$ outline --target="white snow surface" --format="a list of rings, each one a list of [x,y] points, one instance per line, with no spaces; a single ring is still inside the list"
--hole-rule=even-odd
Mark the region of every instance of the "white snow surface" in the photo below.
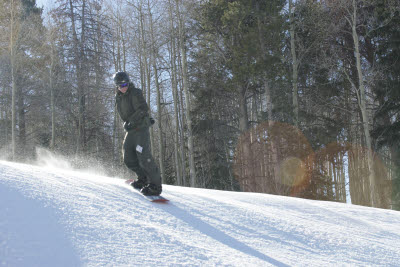
[[[170,200],[169,204],[152,203],[125,184],[123,179],[106,177],[89,173],[0,161],[0,266],[202,266],[379,266],[400,266],[400,212],[338,203],[317,201],[255,193],[229,192],[164,185],[162,195]]]

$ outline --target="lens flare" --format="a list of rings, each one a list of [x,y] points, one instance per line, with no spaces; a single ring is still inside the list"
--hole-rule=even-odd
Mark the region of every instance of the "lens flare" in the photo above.
[[[303,183],[303,182],[306,177],[306,166],[303,161],[296,157],[288,157],[280,164],[279,175],[280,178],[282,183],[288,186],[298,186]]]

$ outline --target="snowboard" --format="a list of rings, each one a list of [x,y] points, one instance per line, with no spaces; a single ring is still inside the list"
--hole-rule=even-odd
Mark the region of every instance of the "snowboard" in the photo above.
[[[133,189],[139,192],[141,196],[142,196],[146,199],[152,202],[165,203],[167,203],[169,200],[161,196],[148,196],[144,195],[137,189],[131,186],[131,183],[135,181],[134,179],[130,179],[125,181],[126,185],[127,184]]]

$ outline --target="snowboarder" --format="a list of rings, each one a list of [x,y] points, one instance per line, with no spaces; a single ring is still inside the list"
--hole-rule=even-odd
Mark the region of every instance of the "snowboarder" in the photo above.
[[[116,104],[119,115],[124,122],[123,126],[126,132],[123,144],[123,156],[124,162],[128,168],[137,174],[137,180],[130,185],[139,190],[143,194],[147,196],[156,196],[160,195],[162,191],[161,178],[159,169],[151,154],[150,147],[150,141],[149,128],[155,121],[149,116],[149,109],[141,90],[137,88],[130,82],[128,73],[121,71],[114,74],[113,79],[116,86]]]

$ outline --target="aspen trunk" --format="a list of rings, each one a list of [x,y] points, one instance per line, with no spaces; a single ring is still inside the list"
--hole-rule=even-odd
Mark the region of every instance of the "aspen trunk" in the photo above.
[[[51,29],[50,36],[51,49],[50,58],[51,62],[50,63],[50,70],[49,77],[50,85],[49,83],[50,91],[50,99],[51,119],[51,134],[50,149],[54,151],[55,145],[55,101],[54,86],[54,82],[53,77],[54,73],[53,73],[55,62],[55,49],[53,39],[54,35],[54,31],[55,30]]]
[[[176,180],[177,185],[182,185],[182,178],[181,173],[182,173],[179,154],[179,129],[178,106],[178,97],[177,78],[176,71],[177,73],[176,64],[176,51],[175,34],[171,34],[171,47],[170,51],[171,57],[171,69],[172,67],[171,80],[173,93],[174,109],[174,119],[175,123],[174,140],[174,150],[175,168],[176,176],[177,182]],[[169,1],[170,26],[171,32],[174,32],[174,27],[171,1]]]
[[[176,0],[177,6],[177,11],[179,19],[179,28],[180,48],[181,52],[182,68],[183,88],[185,96],[186,114],[186,121],[188,129],[188,146],[189,158],[190,180],[190,186],[194,188],[197,184],[194,155],[194,145],[192,125],[191,112],[190,95],[188,87],[187,59],[186,52],[185,36],[184,27],[184,23],[179,10],[179,0]]]
[[[298,93],[298,86],[297,82],[298,78],[298,63],[297,59],[295,41],[294,20],[294,9],[292,0],[289,0],[290,23],[290,42],[291,46],[292,62],[292,97],[294,121],[294,124],[297,128],[299,125],[299,114]]]
[[[16,60],[17,55],[16,50],[16,38],[18,30],[17,19],[17,9],[16,5],[15,0],[11,0],[11,14],[10,37],[10,49],[11,73],[12,91],[11,108],[11,118],[12,116],[11,125],[11,130],[12,140],[11,144],[12,150],[12,160],[15,161],[16,159],[16,101],[16,82],[15,78]]]
[[[142,45],[141,50],[143,54],[141,56],[143,63],[143,83],[145,87],[141,89],[146,92],[145,94],[146,100],[149,106],[150,112],[152,115],[152,111],[150,103],[151,97],[151,87],[150,89],[151,81],[151,75],[149,60],[150,55],[149,54],[147,46],[147,42],[145,34],[145,24],[142,7],[141,3],[138,7],[139,15],[140,33],[141,43]],[[151,154],[154,155],[154,130],[152,126],[150,129],[150,144]]]
[[[78,126],[77,124],[78,134],[76,152],[78,155],[82,151],[83,141],[83,131],[82,133],[83,125],[83,113],[82,100],[83,94],[82,89],[83,91],[82,76],[82,66],[80,60],[80,56],[82,56],[79,50],[80,47],[79,42],[77,35],[75,22],[75,18],[72,0],[69,1],[70,11],[70,15],[72,27],[73,41],[74,58],[74,62],[76,69],[77,84],[78,110]]]
[[[254,164],[253,152],[251,149],[253,135],[252,131],[248,131],[249,128],[248,115],[246,96],[246,90],[245,86],[240,86],[238,97],[239,97],[239,112],[240,110],[239,119],[239,128],[242,135],[242,140],[243,140],[241,149],[242,151],[242,181],[245,182],[241,185],[245,191],[252,192],[256,190],[256,183],[254,175],[253,162]]]
[[[150,29],[152,41],[152,60],[154,75],[155,82],[157,94],[157,113],[158,119],[157,117],[158,129],[158,134],[159,154],[160,152],[159,159],[160,171],[162,179],[162,183],[165,183],[165,177],[164,156],[164,146],[162,128],[162,121],[161,123],[162,118],[161,95],[161,90],[159,85],[158,74],[157,63],[156,63],[158,52],[156,48],[154,34],[152,15],[150,11]],[[150,9],[150,4],[148,1],[149,11]]]
[[[277,157],[278,152],[276,148],[275,142],[271,139],[270,151],[266,151],[267,156],[271,159],[266,164],[272,164],[272,173],[264,171],[265,177],[272,178],[276,184],[280,183],[278,174],[279,172],[278,159],[278,155]],[[269,85],[267,76],[267,72],[265,70],[263,80],[263,88],[265,93],[266,109],[268,126],[270,130],[273,126],[274,122],[272,120],[273,104],[271,96],[271,89]],[[267,50],[265,46],[265,42],[264,35],[262,31],[262,25],[263,27],[262,21],[260,17],[258,17],[258,33],[261,51],[262,57],[265,62],[266,60]],[[258,5],[257,1],[257,8],[259,11]]]
[[[362,118],[362,122],[365,139],[367,150],[367,167],[369,172],[368,176],[369,182],[371,207],[379,207],[378,199],[376,195],[376,180],[373,161],[372,144],[369,125],[369,118],[367,109],[366,88],[365,90],[364,79],[363,74],[361,66],[361,61],[359,47],[359,38],[356,30],[357,18],[357,11],[356,0],[353,0],[353,11],[351,24],[352,28],[352,33],[354,44],[357,72],[358,76],[359,88],[358,100],[361,112]]]

